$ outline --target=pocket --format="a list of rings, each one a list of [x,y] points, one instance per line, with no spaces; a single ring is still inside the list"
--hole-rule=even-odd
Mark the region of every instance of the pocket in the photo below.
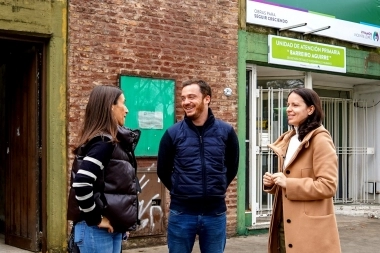
[[[322,217],[327,216],[334,214],[334,208],[332,200],[332,198],[328,199],[326,199],[310,201],[304,201],[304,212],[305,216],[312,218]]]
[[[180,215],[184,212],[182,212],[176,210],[170,209],[169,214],[171,216],[175,216]]]
[[[185,216],[184,218],[183,212],[182,212],[175,210],[170,209],[168,219],[168,225],[172,225],[177,226],[178,224],[182,224],[183,222],[187,220]]]
[[[296,252],[307,253],[312,252],[341,253],[340,245],[339,234],[334,213],[324,216],[310,217],[300,213],[297,217],[297,225],[294,224],[294,230],[288,232],[285,226],[285,235],[287,243],[291,242],[293,245],[297,245],[297,248],[293,247],[292,251],[296,248]],[[308,243],[304,242],[308,239]]]
[[[79,246],[83,244],[84,239],[85,229],[87,225],[86,225],[85,221],[81,221],[76,224],[74,228],[74,243]]]
[[[226,215],[226,211],[220,213],[216,213],[216,216]]]

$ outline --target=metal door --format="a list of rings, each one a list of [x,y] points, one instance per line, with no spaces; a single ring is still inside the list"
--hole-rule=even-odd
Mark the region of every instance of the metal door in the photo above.
[[[271,78],[258,77],[256,73],[256,68],[252,67],[247,73],[247,82],[246,86],[247,94],[247,112],[246,155],[247,153],[246,165],[248,169],[246,175],[247,180],[246,191],[246,210],[253,215],[251,221],[253,226],[258,226],[267,224],[271,215],[272,203],[272,195],[263,192],[262,177],[267,170],[272,173],[277,170],[277,160],[272,152],[268,149],[267,144],[274,142],[281,134],[289,129],[287,122],[286,112],[287,96],[292,89],[299,87],[304,87],[304,76],[281,77]]]

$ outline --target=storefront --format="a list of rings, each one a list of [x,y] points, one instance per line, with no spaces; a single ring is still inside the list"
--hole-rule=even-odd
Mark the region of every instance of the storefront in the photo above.
[[[356,10],[354,18],[349,12],[336,14],[328,1],[319,1],[318,5],[312,3],[289,0],[259,1],[247,0],[245,8],[246,22],[239,31],[239,61],[238,65],[239,95],[239,125],[246,125],[245,131],[239,127],[239,137],[245,140],[246,171],[239,171],[238,179],[244,177],[245,181],[239,181],[239,188],[238,218],[238,234],[246,233],[252,229],[267,228],[272,205],[272,197],[262,191],[262,173],[276,170],[276,160],[266,145],[276,140],[279,135],[288,129],[285,112],[287,96],[290,90],[297,87],[305,87],[314,89],[322,99],[325,116],[324,125],[330,132],[336,145],[339,162],[339,187],[334,199],[336,203],[379,203],[380,183],[380,169],[375,165],[380,163],[374,154],[379,147],[376,126],[380,121],[380,107],[379,102],[380,80],[380,24],[376,19],[380,14],[380,7],[369,8],[373,1],[350,1],[350,10]]]

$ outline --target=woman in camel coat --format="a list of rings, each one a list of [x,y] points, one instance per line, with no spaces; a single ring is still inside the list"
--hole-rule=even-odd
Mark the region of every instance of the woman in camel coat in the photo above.
[[[311,89],[301,88],[293,91],[289,94],[287,111],[288,123],[293,129],[285,133],[269,146],[278,157],[278,172],[273,174],[267,172],[263,177],[264,191],[274,194],[273,211],[271,219],[268,249],[269,253],[285,252],[302,253],[340,253],[341,251],[336,219],[334,212],[333,197],[336,191],[338,178],[337,157],[334,144],[329,133],[322,125],[323,113],[318,95]]]

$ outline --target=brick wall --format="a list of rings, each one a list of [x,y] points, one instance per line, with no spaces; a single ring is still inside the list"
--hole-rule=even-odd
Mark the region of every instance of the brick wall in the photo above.
[[[172,79],[176,80],[176,114],[178,119],[182,118],[183,112],[180,106],[179,94],[181,82],[190,78],[204,78],[212,87],[213,94],[211,107],[217,117],[229,122],[236,127],[237,119],[237,48],[238,16],[238,0],[208,0],[204,1],[192,0],[183,1],[163,0],[110,0],[106,1],[72,0],[69,2],[68,87],[68,147],[72,148],[80,126],[89,93],[94,85],[101,84],[111,84],[118,85],[119,74],[155,77]],[[228,206],[228,234],[234,234],[236,226],[236,180],[228,190],[227,202]],[[223,94],[224,87],[230,87],[233,91],[233,95],[227,98]],[[70,155],[68,165],[71,164],[72,155]]]

